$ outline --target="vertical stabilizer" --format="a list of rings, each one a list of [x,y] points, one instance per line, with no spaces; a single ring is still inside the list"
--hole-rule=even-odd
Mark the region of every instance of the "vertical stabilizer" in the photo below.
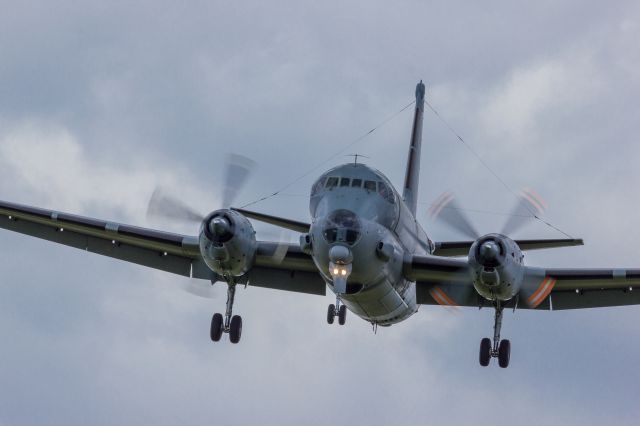
[[[407,165],[403,193],[403,198],[406,204],[415,216],[417,206],[417,201],[419,181],[422,132],[424,108],[425,85],[420,81],[416,87],[416,102]]]

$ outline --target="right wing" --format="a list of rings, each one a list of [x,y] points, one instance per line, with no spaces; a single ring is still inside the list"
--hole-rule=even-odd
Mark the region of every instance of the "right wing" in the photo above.
[[[201,256],[197,236],[189,236],[75,215],[2,201],[0,201],[0,227],[5,229],[113,258],[188,277],[215,281],[219,278],[204,262]],[[310,256],[302,252],[297,244],[282,244],[270,242],[259,242],[256,258],[256,263],[246,278],[250,285],[296,292],[325,295],[326,284],[318,272]]]

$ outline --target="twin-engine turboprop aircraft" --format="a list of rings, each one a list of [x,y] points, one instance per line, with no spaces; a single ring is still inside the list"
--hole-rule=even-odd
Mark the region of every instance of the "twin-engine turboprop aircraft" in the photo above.
[[[312,186],[310,197],[311,224],[229,207],[228,201],[243,180],[250,165],[232,166],[224,208],[201,218],[186,207],[157,194],[151,200],[150,211],[167,216],[197,219],[201,222],[199,234],[195,236],[180,235],[0,201],[0,227],[96,253],[193,278],[227,283],[228,295],[225,315],[216,313],[211,320],[210,338],[216,342],[227,332],[232,343],[239,343],[242,330],[242,318],[233,314],[235,288],[239,284],[325,296],[327,286],[336,296],[336,303],[328,306],[327,322],[344,324],[347,310],[376,326],[389,326],[409,318],[422,305],[469,306],[474,307],[491,306],[495,309],[494,337],[481,339],[479,363],[486,367],[492,357],[497,357],[501,368],[507,367],[510,359],[510,341],[499,339],[503,308],[552,310],[640,304],[640,269],[551,269],[524,266],[523,251],[537,249],[581,245],[583,240],[573,239],[515,241],[503,234],[490,234],[460,242],[431,242],[416,219],[425,87],[420,81],[416,89],[416,104],[404,185],[400,194],[382,173],[356,161],[328,170]],[[257,240],[249,218],[301,233],[299,245]],[[469,228],[455,208],[445,212],[439,205],[444,220]]]

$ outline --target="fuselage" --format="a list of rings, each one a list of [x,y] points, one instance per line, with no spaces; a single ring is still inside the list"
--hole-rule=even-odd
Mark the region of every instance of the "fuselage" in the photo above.
[[[336,293],[335,280],[330,267],[331,261],[329,253],[334,246],[347,247],[350,253],[350,273],[347,280],[346,291],[340,293],[341,300],[353,313],[374,324],[385,326],[404,320],[417,311],[415,284],[405,279],[403,275],[404,256],[431,252],[432,245],[426,234],[400,196],[382,173],[363,164],[350,163],[334,168],[322,175],[312,187],[310,199],[312,254],[315,263],[330,289]]]

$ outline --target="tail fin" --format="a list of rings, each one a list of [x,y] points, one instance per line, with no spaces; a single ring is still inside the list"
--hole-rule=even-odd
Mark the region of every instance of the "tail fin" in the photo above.
[[[409,151],[403,193],[403,198],[406,204],[415,216],[417,206],[417,199],[419,182],[420,162],[424,106],[425,86],[421,80],[416,87],[416,103]]]

